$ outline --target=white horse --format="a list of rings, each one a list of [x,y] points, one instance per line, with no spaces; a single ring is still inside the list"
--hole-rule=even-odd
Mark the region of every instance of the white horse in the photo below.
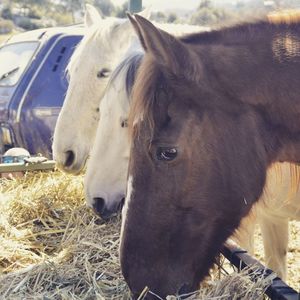
[[[98,104],[104,93],[109,77],[110,73],[117,65],[121,56],[125,53],[129,46],[133,33],[127,20],[115,18],[103,18],[93,6],[87,4],[86,8],[85,19],[86,33],[73,54],[67,67],[69,78],[69,85],[63,106],[59,115],[55,129],[52,148],[53,148],[53,157],[60,168],[67,172],[78,174],[84,166],[94,140],[94,138],[99,118]]]
[[[107,87],[106,92],[99,106],[99,111],[101,111],[101,115],[96,134],[96,139],[87,164],[87,168],[85,176],[85,192],[87,205],[94,208],[97,213],[103,218],[108,218],[118,211],[122,204],[125,194],[126,181],[130,147],[127,132],[127,119],[129,111],[129,102],[131,89],[133,84],[139,63],[143,55],[143,51],[135,51],[122,62],[113,73]]]
[[[89,155],[93,142],[99,118],[99,104],[104,93],[111,71],[114,70],[121,58],[129,51],[133,51],[132,46],[132,38],[137,39],[131,25],[127,19],[109,18],[102,18],[101,16],[93,6],[87,4],[85,16],[85,24],[87,31],[81,42],[74,52],[68,65],[69,85],[63,106],[58,118],[54,134],[53,145],[53,157],[56,161],[59,167],[64,171],[76,174],[82,170]],[[196,32],[205,29],[197,26],[166,24],[159,24],[160,27],[172,33],[177,34]],[[145,11],[140,14],[148,15],[149,11]]]
[[[101,117],[99,122],[94,145],[88,162],[85,180],[85,190],[88,203],[104,217],[108,217],[119,209],[125,196],[127,171],[129,159],[130,145],[128,138],[127,119],[130,106],[130,93],[141,58],[143,54],[136,52],[123,61],[112,75],[104,96],[99,106]],[[254,208],[253,216],[244,219],[237,237],[241,245],[253,254],[253,238],[255,216],[260,225],[264,244],[266,264],[282,278],[286,279],[286,257],[288,242],[288,224],[289,218],[300,220],[300,192],[296,186],[300,175],[300,167],[286,163],[273,165],[268,172],[266,186],[263,194]]]

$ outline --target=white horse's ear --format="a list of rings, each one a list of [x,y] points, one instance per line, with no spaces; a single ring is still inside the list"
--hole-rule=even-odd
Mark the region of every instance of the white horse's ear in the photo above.
[[[103,15],[99,13],[97,9],[93,6],[89,4],[86,4],[86,9],[84,18],[84,22],[86,27],[90,27],[97,23],[98,22],[103,19]]]
[[[137,14],[147,19],[150,19],[151,15],[151,9],[152,8],[148,7],[146,8],[142,11],[138,13]]]

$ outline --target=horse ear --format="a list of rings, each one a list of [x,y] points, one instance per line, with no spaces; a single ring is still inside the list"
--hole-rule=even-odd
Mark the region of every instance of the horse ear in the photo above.
[[[189,78],[194,80],[191,76],[198,72],[194,72],[194,71],[198,64],[198,60],[195,62],[195,54],[187,48],[187,46],[174,36],[160,29],[155,27],[151,22],[139,15],[135,15],[135,21],[131,16],[130,20],[136,32],[145,51],[153,56],[156,61],[160,64],[165,66],[172,72],[176,75],[184,75]]]
[[[141,44],[145,51],[147,51],[147,48],[141,31],[139,26],[137,22],[134,18],[130,13],[127,13],[127,16],[135,31],[139,39]]]
[[[151,15],[151,10],[148,6],[148,8],[146,8],[142,11],[136,14],[139,15],[147,19],[149,19]]]
[[[103,19],[103,15],[99,13],[97,9],[93,6],[89,4],[86,4],[86,9],[84,18],[84,22],[86,27],[90,27],[97,23],[98,21]]]
[[[163,61],[168,60],[168,55],[169,49],[168,45],[165,40],[168,36],[170,40],[174,38],[164,31],[157,28],[149,21],[140,15],[134,14],[135,20],[131,16],[130,20],[143,46],[145,51],[150,52],[157,58],[161,58]]]

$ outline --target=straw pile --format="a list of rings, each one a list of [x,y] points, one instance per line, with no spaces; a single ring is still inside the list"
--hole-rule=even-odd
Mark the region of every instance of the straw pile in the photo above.
[[[0,179],[0,274],[0,299],[129,299],[129,291],[121,275],[118,254],[120,222],[119,217],[107,224],[98,218],[85,205],[84,201],[82,177],[75,177],[58,172],[38,173],[28,173],[22,178],[11,180]],[[253,283],[249,279],[247,272],[241,273],[234,272],[224,276],[224,272],[216,269],[197,294],[193,295],[188,299],[263,299],[263,292],[270,283],[272,278]],[[174,296],[168,299],[176,299]]]

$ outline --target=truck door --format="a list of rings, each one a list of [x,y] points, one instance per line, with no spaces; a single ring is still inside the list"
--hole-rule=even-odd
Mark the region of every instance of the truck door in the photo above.
[[[58,38],[48,53],[41,66],[32,82],[25,99],[19,108],[18,116],[19,120],[19,132],[24,146],[32,154],[41,153],[50,159],[52,156],[51,146],[52,144],[52,139],[57,118],[63,103],[68,84],[65,72],[66,67],[73,52],[77,44],[81,40],[82,36],[71,36],[63,35]]]

